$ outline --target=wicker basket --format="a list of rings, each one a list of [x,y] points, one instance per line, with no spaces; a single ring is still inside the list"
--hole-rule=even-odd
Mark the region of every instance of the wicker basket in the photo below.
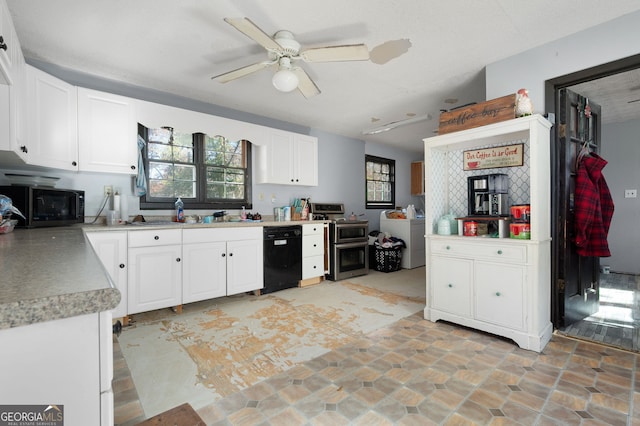
[[[374,246],[373,248],[375,251],[375,264],[373,268],[378,271],[387,273],[397,271],[399,270],[402,258],[402,248],[400,247],[383,248],[383,247]]]

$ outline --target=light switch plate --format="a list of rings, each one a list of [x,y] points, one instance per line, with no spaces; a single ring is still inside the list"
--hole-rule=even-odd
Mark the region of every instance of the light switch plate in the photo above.
[[[636,198],[637,196],[637,190],[635,189],[625,189],[624,196],[626,198]]]

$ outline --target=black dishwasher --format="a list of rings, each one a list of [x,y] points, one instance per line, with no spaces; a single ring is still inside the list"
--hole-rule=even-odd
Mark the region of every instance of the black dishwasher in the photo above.
[[[281,290],[298,286],[298,282],[302,277],[302,226],[264,227],[264,287],[261,292],[263,294],[270,293]]]

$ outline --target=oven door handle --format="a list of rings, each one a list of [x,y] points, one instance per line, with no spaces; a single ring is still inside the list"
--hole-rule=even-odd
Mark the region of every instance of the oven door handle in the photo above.
[[[368,245],[368,241],[358,241],[360,242],[342,243],[336,243],[334,244],[335,248],[340,249],[356,248]]]

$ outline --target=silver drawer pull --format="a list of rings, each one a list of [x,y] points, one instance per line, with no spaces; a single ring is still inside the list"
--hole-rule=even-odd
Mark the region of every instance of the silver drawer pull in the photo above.
[[[503,252],[502,250],[498,250],[497,253],[498,254],[500,255],[504,253]]]
[[[159,240],[159,236],[155,235],[157,236],[154,236],[154,240]]]
[[[500,295],[501,297],[501,293],[500,292],[496,292],[495,295],[499,297]]]

